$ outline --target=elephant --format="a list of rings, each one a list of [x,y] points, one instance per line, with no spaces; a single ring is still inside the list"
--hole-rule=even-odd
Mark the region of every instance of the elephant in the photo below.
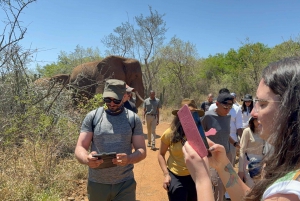
[[[42,87],[45,88],[49,86],[50,82],[50,79],[52,78],[47,77],[44,77],[37,79],[33,82],[34,86],[38,87]]]
[[[142,78],[142,73],[141,66],[138,60],[134,59],[117,56],[109,56],[100,61],[90,62],[82,64],[74,68],[71,73],[68,81],[69,83],[69,87],[73,88],[74,92],[73,98],[76,98],[76,95],[90,99],[96,94],[101,93],[102,95],[104,88],[104,83],[106,79],[116,79],[123,80],[126,84],[135,89],[135,92],[137,96],[136,105],[138,108],[142,103],[144,95],[144,88]]]
[[[50,78],[50,82],[58,83],[64,86],[69,83],[69,79],[70,75],[68,74],[59,74],[55,75]]]

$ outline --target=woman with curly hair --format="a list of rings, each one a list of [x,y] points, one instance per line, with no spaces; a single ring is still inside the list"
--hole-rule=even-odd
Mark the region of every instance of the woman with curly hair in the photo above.
[[[170,127],[165,131],[161,137],[161,142],[159,150],[158,159],[161,168],[164,176],[163,187],[168,193],[168,197],[170,201],[197,201],[197,196],[195,184],[185,164],[182,149],[182,143],[186,141],[186,138],[178,116],[177,115],[178,110],[173,110],[172,113],[174,117]],[[194,100],[190,99],[182,99],[181,106],[187,104],[191,112],[198,112],[199,116],[203,116],[204,111],[198,110]],[[169,152],[169,157],[166,163],[165,155],[168,150]]]
[[[261,163],[263,167],[260,178],[251,189],[243,183],[234,170],[227,158],[224,147],[210,142],[210,149],[212,156],[207,163],[207,158],[201,159],[187,142],[183,148],[187,165],[194,172],[190,171],[196,181],[201,179],[196,175],[203,175],[206,170],[204,164],[208,164],[216,168],[232,200],[241,201],[239,200],[256,201],[262,200],[265,201],[277,200],[276,201],[300,201],[300,57],[293,57],[291,58],[286,58],[277,62],[272,63],[263,70],[262,78],[257,89],[254,109],[251,111],[252,115],[257,117],[261,130],[260,137],[270,143],[273,147],[272,151],[266,154]],[[201,193],[200,189],[197,185],[197,193]],[[205,185],[211,185],[207,181]]]

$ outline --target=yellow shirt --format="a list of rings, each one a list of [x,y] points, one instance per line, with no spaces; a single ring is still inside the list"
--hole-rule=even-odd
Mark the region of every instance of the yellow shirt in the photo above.
[[[171,143],[171,130],[169,127],[163,134],[161,137],[161,141],[164,143],[169,146],[169,153],[170,153],[169,157],[167,161],[167,166],[170,171],[176,175],[181,176],[185,176],[190,175],[190,174],[187,168],[184,160],[184,156],[182,150],[182,145],[180,141],[174,144],[175,143]]]

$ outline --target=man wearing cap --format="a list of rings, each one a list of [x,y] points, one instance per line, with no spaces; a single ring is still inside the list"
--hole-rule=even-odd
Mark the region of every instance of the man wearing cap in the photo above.
[[[155,97],[155,92],[151,90],[149,98],[145,99],[144,103],[143,104],[144,111],[143,116],[143,124],[147,123],[147,131],[148,143],[147,145],[149,148],[150,146],[152,150],[155,150],[155,143],[156,131],[155,133],[156,127],[159,123],[159,110],[161,107],[161,103],[159,99]]]
[[[231,117],[229,114],[230,109],[233,107],[233,97],[228,93],[222,93],[218,96],[216,104],[216,108],[208,111],[204,115],[201,120],[204,130],[208,131],[212,128],[216,128],[216,134],[212,136],[208,136],[209,139],[216,143],[224,146],[228,159],[232,158],[231,157],[230,147],[229,143],[235,143],[235,141],[231,138],[230,133],[230,125]],[[210,169],[212,184],[214,188],[214,192],[215,200],[223,201],[224,196],[226,191],[224,186],[215,169],[212,168]]]
[[[130,87],[127,84],[126,86],[126,94],[125,98],[124,107],[136,113],[138,112],[138,111],[134,102],[132,100],[131,102],[132,96],[132,92],[134,92],[134,88]]]
[[[229,113],[231,115],[230,128],[230,135],[234,141],[233,143],[230,143],[231,158],[229,159],[233,166],[235,165],[236,152],[236,148],[239,148],[239,141],[238,136],[241,137],[242,135],[243,130],[243,126],[242,113],[241,108],[234,104],[230,110]],[[228,93],[230,96],[230,92],[227,88],[223,88],[219,90],[219,94],[224,93]],[[209,109],[210,110],[212,110],[216,108],[217,107],[216,104],[212,104]]]
[[[103,99],[107,106],[98,109],[102,111],[101,118],[93,126],[95,117],[97,110],[94,110],[88,113],[83,122],[75,151],[76,158],[81,163],[89,166],[88,185],[88,196],[90,201],[99,200],[126,200],[135,201],[136,184],[133,172],[133,164],[143,160],[146,156],[146,151],[141,121],[139,117],[131,111],[124,108],[124,98],[126,90],[126,85],[122,80],[111,79],[106,81],[103,95]],[[117,152],[115,159],[106,159],[113,163],[113,167],[105,168],[100,168],[104,161],[91,155],[102,153],[107,153],[109,152]],[[127,115],[134,115],[134,128],[132,129],[129,123]],[[91,150],[89,151],[89,146]]]

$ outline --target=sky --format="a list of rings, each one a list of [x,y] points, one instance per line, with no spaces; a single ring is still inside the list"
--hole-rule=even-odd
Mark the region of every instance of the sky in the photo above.
[[[300,0],[237,0],[38,0],[27,7],[20,17],[24,26],[28,28],[25,38],[21,42],[24,48],[38,49],[38,51],[34,56],[35,62],[31,63],[31,67],[36,66],[37,62],[42,66],[47,64],[56,62],[61,51],[69,53],[73,52],[77,45],[86,48],[99,48],[101,56],[104,56],[106,47],[101,43],[101,39],[113,32],[113,29],[128,21],[134,24],[134,17],[142,15],[150,16],[149,5],[160,14],[165,14],[163,19],[166,23],[167,30],[165,43],[168,43],[173,36],[175,36],[185,42],[189,42],[195,45],[198,53],[200,57],[204,58],[217,53],[226,53],[232,48],[237,50],[248,37],[249,41],[254,43],[261,42],[269,47],[273,47],[291,38],[296,39],[299,35],[300,31],[299,27],[300,23]],[[0,15],[0,20],[6,19],[4,14],[1,10]]]

